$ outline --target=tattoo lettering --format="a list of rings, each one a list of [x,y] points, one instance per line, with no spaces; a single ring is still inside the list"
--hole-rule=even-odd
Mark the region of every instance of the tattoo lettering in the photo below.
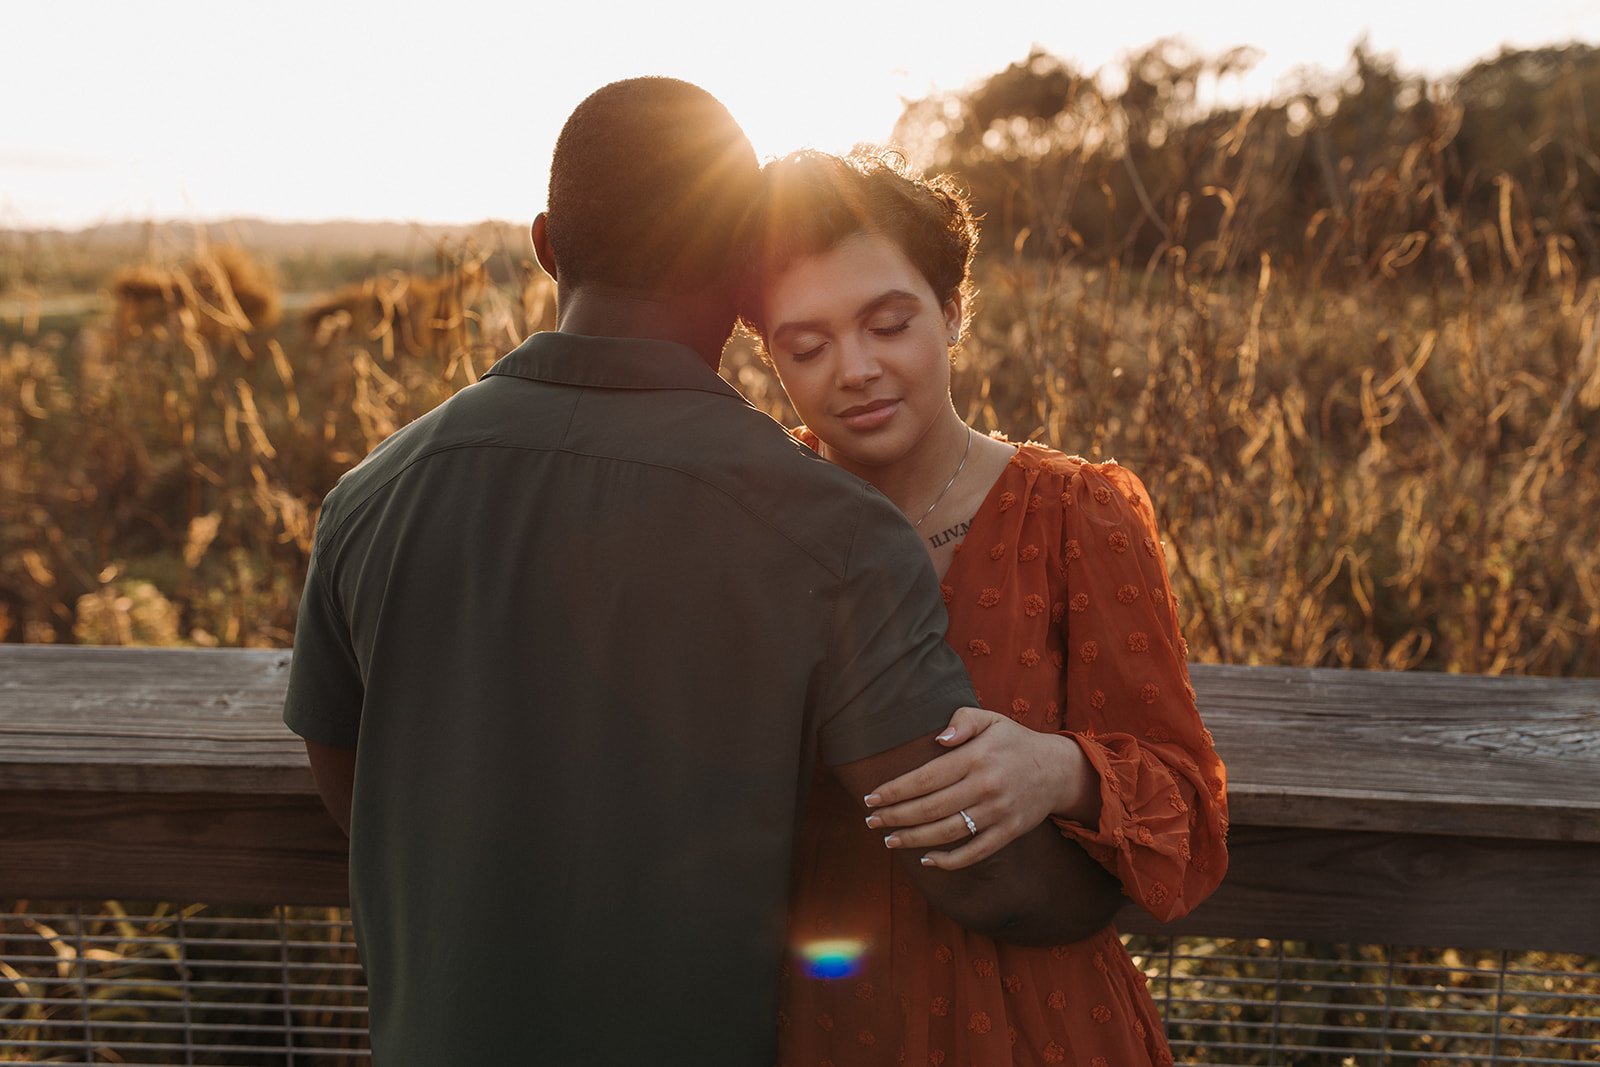
[[[972,524],[972,520],[967,520],[933,535],[928,538],[929,544],[934,548],[938,548],[962,537],[968,532]]]

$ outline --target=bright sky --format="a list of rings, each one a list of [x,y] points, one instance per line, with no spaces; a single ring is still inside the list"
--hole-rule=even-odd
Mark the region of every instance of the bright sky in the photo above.
[[[303,0],[251,5],[190,0],[0,0],[0,100],[0,228],[87,225],[110,220],[155,218],[402,219],[432,222],[526,221],[542,207],[550,149],[565,115],[592,89],[617,78],[658,73],[695,81],[724,100],[765,158],[803,145],[833,150],[887,137],[905,99],[966,86],[1024,57],[1035,43],[1092,71],[1161,36],[1180,36],[1208,54],[1247,44],[1264,53],[1253,74],[1224,94],[1267,97],[1300,65],[1338,70],[1361,35],[1408,70],[1439,76],[1501,49],[1573,40],[1600,45],[1600,0],[1455,0],[1343,0],[1337,3],[1058,0],[745,2],[547,0],[543,2]]]

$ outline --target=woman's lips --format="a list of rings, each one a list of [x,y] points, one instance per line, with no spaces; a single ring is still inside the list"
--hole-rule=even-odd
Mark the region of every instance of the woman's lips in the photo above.
[[[839,415],[840,420],[851,430],[864,431],[875,429],[889,421],[898,410],[901,403],[897,400],[881,400],[847,409]]]

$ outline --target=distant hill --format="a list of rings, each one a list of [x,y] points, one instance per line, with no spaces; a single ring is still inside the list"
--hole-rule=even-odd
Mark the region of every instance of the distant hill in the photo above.
[[[88,248],[165,246],[180,250],[192,247],[198,231],[203,231],[210,240],[238,243],[266,256],[283,253],[322,252],[405,254],[419,248],[431,250],[438,240],[457,240],[470,236],[482,242],[509,232],[524,233],[524,226],[492,221],[468,225],[452,225],[411,222],[369,222],[344,220],[323,222],[278,222],[251,217],[204,223],[174,221],[108,223],[80,230],[36,229],[0,229],[0,239],[10,243],[29,240]]]
[[[242,218],[208,223],[167,221],[109,223],[74,231],[50,229],[0,229],[0,296],[24,287],[45,293],[86,293],[106,287],[118,267],[145,260],[170,261],[191,254],[200,240],[241,245],[276,273],[287,291],[320,289],[392,267],[432,271],[439,246],[458,248],[466,239],[492,254],[490,272],[499,278],[511,274],[510,265],[532,256],[526,227],[492,220],[466,226],[405,222],[336,221],[311,223]]]

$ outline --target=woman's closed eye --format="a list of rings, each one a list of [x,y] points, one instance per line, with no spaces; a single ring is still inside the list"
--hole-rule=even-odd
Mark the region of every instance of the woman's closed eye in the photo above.
[[[877,336],[886,337],[897,335],[906,331],[909,327],[911,321],[909,317],[900,321],[878,325],[872,325],[868,327],[870,332]]]

